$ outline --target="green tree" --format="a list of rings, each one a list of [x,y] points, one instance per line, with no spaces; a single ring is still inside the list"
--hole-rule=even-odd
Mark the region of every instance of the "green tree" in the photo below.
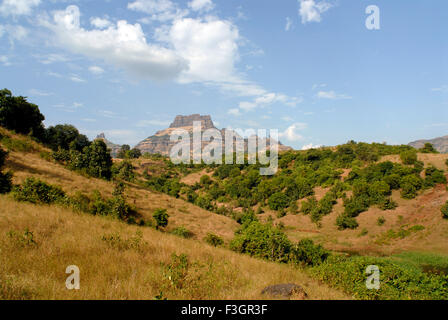
[[[0,194],[7,193],[11,191],[12,185],[12,174],[11,172],[3,173],[2,170],[5,163],[5,161],[9,153],[5,151],[0,148]]]
[[[284,209],[288,207],[290,202],[290,198],[285,194],[280,192],[277,192],[270,196],[268,201],[269,207],[273,210],[275,210]]]
[[[408,150],[401,153],[400,152],[400,157],[404,165],[411,165],[416,163],[417,161],[417,151],[415,150]]]
[[[43,140],[45,132],[43,122],[45,118],[41,113],[37,105],[28,102],[26,98],[21,96],[14,97],[10,90],[4,89],[0,91],[0,126],[4,127],[10,130],[13,130],[18,133],[23,134],[30,135],[38,139]]]
[[[425,143],[424,147],[418,150],[422,153],[439,153],[434,147],[431,143]]]
[[[158,209],[153,213],[153,217],[156,222],[156,227],[157,231],[160,227],[166,227],[168,224],[168,220],[169,216],[166,209]]]
[[[128,153],[130,150],[130,146],[125,144],[123,145],[122,145],[117,155],[117,158],[122,159],[128,158],[127,157]]]
[[[84,152],[88,164],[87,171],[89,175],[100,178],[109,179],[111,178],[112,159],[109,151],[105,143],[101,140],[96,140],[88,147],[84,148]]]
[[[141,151],[139,150],[141,149],[134,148],[128,151],[130,152],[127,153],[127,157],[131,159],[137,159],[141,157],[142,155]]]
[[[90,145],[88,138],[84,135],[80,134],[77,128],[72,125],[66,124],[60,125],[52,126],[46,129],[45,138],[45,142],[52,150],[57,151],[58,149],[69,150],[69,149],[76,150],[81,152],[84,148]]]

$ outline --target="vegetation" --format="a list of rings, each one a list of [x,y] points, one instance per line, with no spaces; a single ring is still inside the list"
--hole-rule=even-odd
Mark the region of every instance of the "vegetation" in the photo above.
[[[61,202],[65,196],[64,191],[60,187],[48,184],[38,179],[34,178],[27,178],[22,185],[14,187],[12,192],[14,197],[17,201],[24,201],[33,203],[38,204],[52,204],[57,202]]]
[[[158,209],[153,213],[153,217],[156,223],[156,229],[158,229],[161,227],[165,228],[168,224],[168,220],[169,216],[166,209]]]
[[[212,246],[216,247],[221,246],[224,244],[224,240],[220,237],[212,233],[208,233],[206,237],[204,239],[205,242]]]
[[[0,148],[0,194],[2,194],[10,192],[12,188],[12,173],[10,172],[3,173],[2,170],[4,166],[8,153]]]
[[[448,201],[442,206],[441,211],[443,218],[448,219]]]

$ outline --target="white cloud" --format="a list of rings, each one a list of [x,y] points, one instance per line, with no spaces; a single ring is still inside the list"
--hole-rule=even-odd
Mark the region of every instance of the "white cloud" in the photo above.
[[[290,122],[294,120],[292,117],[288,116],[285,116],[281,118],[282,120],[286,122]]]
[[[212,1],[210,0],[193,0],[187,4],[193,11],[209,11],[213,9],[214,7],[214,5]]]
[[[138,122],[136,126],[139,127],[156,126],[163,127],[167,126],[172,122],[168,121],[158,120],[153,119],[151,120],[142,120]]]
[[[238,108],[235,108],[228,110],[228,114],[235,116],[240,116],[241,114],[240,110]]]
[[[321,14],[329,10],[333,5],[327,1],[321,0],[323,1],[307,0],[298,0],[300,4],[299,14],[300,14],[303,24],[311,22],[321,22]]]
[[[5,25],[0,25],[0,37],[1,39],[3,35],[7,35],[11,44],[12,46],[16,40],[20,41],[25,39],[26,38],[28,34],[28,30],[24,27],[20,25],[12,25],[9,24]]]
[[[0,63],[4,66],[10,66],[11,64],[11,63],[8,57],[3,55],[1,56],[0,57]]]
[[[310,144],[304,145],[302,148],[302,150],[304,150],[317,149],[322,147],[322,145],[313,145],[311,142]]]
[[[37,57],[39,60],[39,62],[46,65],[59,62],[68,62],[69,60],[66,56],[59,54],[49,54],[45,56],[37,56]]]
[[[79,76],[75,74],[73,74],[69,76],[69,79],[74,82],[82,83],[86,81]]]
[[[127,5],[128,9],[145,13],[150,15],[149,17],[142,19],[142,22],[149,23],[154,20],[157,21],[164,22],[185,17],[189,13],[188,10],[183,10],[179,8],[176,4],[169,0],[137,0]]]
[[[88,68],[89,72],[90,72],[95,75],[100,75],[104,73],[104,69],[98,66],[91,66]]]
[[[436,92],[448,92],[448,85],[443,85],[440,87],[436,88],[432,88],[431,91]]]
[[[91,25],[99,29],[104,29],[109,27],[113,25],[112,24],[108,19],[105,19],[97,17],[92,17],[90,20]]]
[[[291,142],[297,141],[303,139],[303,136],[298,132],[302,131],[307,128],[307,124],[305,123],[295,123],[290,126],[283,132],[279,133],[279,137],[283,139],[285,139]]]
[[[36,89],[31,89],[30,91],[29,89],[29,94],[33,96],[50,96],[54,94],[52,93],[43,91]]]
[[[164,79],[171,79],[179,75],[180,72],[188,67],[186,61],[177,55],[173,50],[165,48],[155,44],[148,44],[145,36],[140,25],[138,24],[133,25],[124,20],[118,21],[116,25],[110,27],[104,30],[99,29],[87,30],[80,26],[80,12],[78,6],[69,6],[66,10],[55,12],[53,17],[54,23],[43,20],[42,24],[54,31],[56,44],[65,48],[75,53],[84,55],[93,58],[98,58],[121,68],[131,74],[141,78]]]
[[[352,99],[352,97],[345,94],[339,94],[333,91],[320,91],[317,93],[317,97],[320,99],[340,100],[347,99]]]
[[[13,15],[11,16],[26,15],[30,15],[34,7],[35,7],[39,5],[41,1],[39,0],[3,0],[1,4],[0,5],[0,14],[1,14],[5,16]]]
[[[293,22],[291,18],[289,17],[287,17],[286,20],[285,31],[287,31],[291,30],[292,26],[293,26]]]

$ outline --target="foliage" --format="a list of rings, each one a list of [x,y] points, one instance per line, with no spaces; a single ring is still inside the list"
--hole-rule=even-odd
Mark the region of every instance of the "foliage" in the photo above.
[[[402,152],[400,155],[401,161],[402,159],[403,164],[408,165],[412,165],[416,163],[417,159],[417,151],[413,149],[414,150],[410,150]]]
[[[437,184],[446,184],[447,182],[446,175],[445,177],[444,171],[438,169],[433,166],[429,166],[425,171],[425,180],[424,182],[426,187],[432,187],[436,185]]]
[[[43,122],[45,118],[41,113],[37,105],[28,102],[26,98],[21,96],[14,97],[10,90],[4,89],[0,91],[0,126],[21,134],[29,135],[38,139],[42,139],[44,136],[44,129]]]
[[[313,241],[309,239],[303,239],[297,244],[292,247],[291,254],[291,258],[290,258],[292,262],[298,264],[302,264],[310,266],[315,266],[320,264],[326,260],[330,255],[329,251],[325,250],[321,245],[315,245]]]
[[[424,147],[420,149],[419,148],[419,152],[424,153],[433,153],[437,154],[439,153],[434,147],[431,143],[425,143]]]
[[[378,218],[377,221],[377,225],[379,226],[383,226],[385,224],[386,220],[383,216],[382,216]]]
[[[278,262],[289,262],[289,254],[291,251],[291,243],[285,234],[276,228],[268,224],[264,224],[254,221],[239,233],[231,242],[230,247],[232,250],[240,253],[245,253],[250,255],[256,257]]]
[[[448,201],[442,206],[441,211],[443,218],[448,219]]]
[[[168,224],[168,220],[169,216],[166,209],[158,209],[153,213],[153,217],[156,223],[156,229],[158,229],[161,227],[165,228]]]
[[[405,299],[418,300],[422,299],[437,300],[444,300],[448,299],[448,276],[444,275],[426,274],[420,269],[409,264],[399,264],[393,261],[389,258],[369,257],[354,257],[331,256],[323,263],[311,269],[312,274],[322,281],[330,285],[343,290],[358,299],[379,300],[377,299],[392,300]],[[369,290],[366,286],[366,268],[371,265],[376,265],[380,270],[381,281],[379,290]]]
[[[44,142],[54,151],[58,151],[59,149],[66,150],[76,150],[80,152],[86,147],[90,146],[90,142],[86,136],[79,133],[78,129],[73,126],[74,125],[65,124],[61,125],[52,126],[47,129],[46,128]]]
[[[204,239],[204,241],[210,245],[211,245],[215,247],[221,246],[224,244],[224,240],[220,237],[212,233],[208,233]]]
[[[350,229],[355,229],[359,226],[355,218],[354,218],[343,213],[338,216],[336,220],[336,225],[338,226],[339,230]]]
[[[291,200],[290,199],[286,194],[279,192],[277,192],[270,196],[269,200],[268,201],[269,207],[273,210],[275,210],[284,209],[288,207]]]
[[[113,175],[115,179],[116,178],[131,182],[135,179],[135,175],[134,168],[131,162],[126,160],[124,161],[123,161],[113,165],[111,169]]]
[[[193,233],[184,227],[182,226],[175,228],[171,233],[174,235],[184,238],[189,239],[187,238],[191,238],[195,235]]]
[[[48,184],[38,179],[34,178],[28,178],[20,185],[14,187],[12,191],[14,198],[18,201],[24,201],[33,203],[38,204],[50,204],[64,200],[65,195],[64,191],[60,187]]]
[[[8,154],[9,153],[5,151],[0,148],[0,194],[2,194],[10,192],[12,188],[12,173],[10,172],[3,173],[2,170],[4,166],[6,158],[7,158]]]

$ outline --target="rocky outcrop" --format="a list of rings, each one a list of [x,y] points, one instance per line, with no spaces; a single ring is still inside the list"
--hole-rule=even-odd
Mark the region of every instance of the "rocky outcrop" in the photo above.
[[[115,144],[108,140],[106,138],[104,133],[102,133],[98,135],[95,140],[100,140],[104,141],[106,145],[111,151],[111,156],[114,158],[116,158],[121,148],[121,145]]]
[[[443,136],[445,137],[434,138],[436,139],[424,140],[420,140],[409,143],[409,146],[411,146],[417,149],[423,148],[426,142],[427,143],[431,143],[437,151],[441,152],[442,153],[448,153],[448,136]]]
[[[176,116],[175,120],[167,129],[159,131],[154,135],[144,140],[137,145],[136,148],[140,149],[142,153],[159,154],[169,156],[171,148],[178,142],[171,142],[170,139],[171,134],[177,129],[182,129],[189,132],[191,137],[193,132],[193,125],[195,121],[201,122],[202,132],[212,128],[217,129],[209,115],[204,115],[195,114],[187,116]],[[279,151],[291,150],[292,149],[279,143]],[[224,143],[225,133],[226,129],[222,129],[221,132],[223,139],[223,145]],[[245,138],[245,152],[247,152],[248,141]],[[202,149],[209,143],[203,142],[202,145]],[[269,148],[270,140],[268,138],[267,142],[268,150]]]

